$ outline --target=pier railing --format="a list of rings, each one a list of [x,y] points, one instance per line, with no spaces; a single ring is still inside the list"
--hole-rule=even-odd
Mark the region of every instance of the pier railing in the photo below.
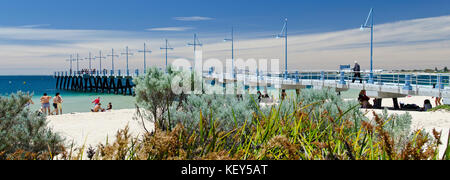
[[[289,88],[296,88],[306,86],[324,87],[342,89],[358,89],[373,90],[388,93],[397,93],[402,94],[431,96],[450,97],[450,73],[404,73],[384,71],[371,73],[366,71],[360,72],[360,77],[355,77],[355,73],[350,70],[346,70],[338,71],[334,70],[324,71],[302,71],[288,72],[286,77],[286,73],[282,72],[275,73],[258,71],[253,73],[246,71],[240,71],[235,74],[223,73],[220,74],[210,70],[202,74],[209,79],[217,79],[221,83],[235,82],[238,81],[250,86],[264,86],[275,85],[278,89]],[[129,82],[124,87],[133,88],[132,79],[140,75],[139,70],[135,70],[133,73],[123,74],[121,69],[116,71],[87,72],[74,72],[72,76],[69,71],[59,72],[55,72],[55,77],[63,78],[66,77],[82,77],[85,79],[98,79],[98,77],[114,79],[105,84],[104,89],[108,91],[113,90],[117,92],[115,87],[108,87],[117,82],[117,79],[128,79]],[[88,89],[96,89],[101,88],[98,84],[100,80],[96,80],[92,83],[87,80],[81,88],[85,90]],[[59,86],[64,83],[68,82],[59,82]],[[125,90],[130,92],[133,90]]]
[[[283,72],[274,73],[266,72],[259,72],[251,73],[247,71],[240,71],[233,75],[228,73],[219,74],[211,71],[204,75],[209,79],[215,79],[221,82],[237,81],[242,82],[248,86],[260,86],[273,85],[280,89],[284,89],[303,88],[307,86],[334,88],[341,90],[355,89],[375,91],[386,94],[386,93],[404,95],[437,96],[450,98],[450,86],[449,81],[450,77],[450,73],[403,73],[383,71],[381,72],[374,72],[371,79],[370,72],[365,71],[360,72],[360,77],[355,77],[355,72],[348,70],[342,71],[302,71],[288,72],[287,75]]]

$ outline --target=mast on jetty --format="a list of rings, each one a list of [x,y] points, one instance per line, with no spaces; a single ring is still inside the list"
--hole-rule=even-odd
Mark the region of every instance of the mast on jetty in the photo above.
[[[145,74],[147,69],[146,66],[146,55],[147,53],[151,54],[153,52],[151,50],[147,50],[146,47],[146,43],[144,43],[144,49],[142,50],[137,51],[140,52],[144,54],[144,74]]]
[[[114,54],[114,49],[112,49],[111,54],[112,55],[107,55],[107,56],[112,58],[112,63],[111,61],[112,65],[111,75],[114,75],[114,70],[115,72],[114,67],[114,57],[119,57],[119,56]]]
[[[191,46],[193,46],[194,52],[194,57],[193,61],[195,61],[196,55],[196,50],[197,46],[202,47],[203,45],[199,40],[196,33],[195,35],[194,33],[194,36],[193,43],[189,43],[186,45]],[[203,73],[203,63],[200,65],[202,65],[201,69],[202,68],[200,73]]]
[[[79,62],[80,58],[79,60],[79,55],[77,52],[77,59],[76,57],[77,65],[77,73],[75,74],[79,75],[80,74],[79,67]]]
[[[121,53],[122,55],[126,55],[126,68],[127,76],[130,76],[129,69],[129,62],[128,64],[129,60],[129,56],[131,55],[135,55],[134,54],[129,52],[129,49],[127,45],[126,47],[126,51],[125,53]]]
[[[91,74],[92,70],[92,62],[91,64],[92,60],[91,52],[89,52],[89,57],[87,58],[85,58],[85,60],[89,60],[89,74]]]
[[[282,38],[286,39],[285,40],[285,71],[284,78],[287,79],[288,77],[288,62],[287,64],[288,58],[288,20],[289,19],[285,18],[285,22],[282,30],[279,34],[275,36],[277,39]]]
[[[235,73],[234,68],[235,68],[234,63],[234,29],[232,26],[231,31],[231,38],[229,39],[224,39],[225,42],[230,41],[231,41],[231,46],[232,62],[232,71],[233,77],[235,77]]]
[[[70,55],[70,58],[65,60],[70,62],[70,68],[69,75],[72,75],[73,70],[72,66],[73,67],[72,63],[73,65],[73,61],[75,61],[74,57],[73,59],[73,55]]]
[[[159,49],[164,50],[165,50],[165,64],[167,70],[168,62],[168,50],[174,50],[174,48],[171,48],[169,44],[167,39],[165,39],[165,47],[162,47]]]
[[[374,83],[373,76],[373,39],[374,21],[373,8],[371,8],[371,9],[364,25],[361,25],[361,29],[362,31],[365,29],[370,29],[371,31],[371,40],[370,45],[371,43],[370,50],[370,73],[368,83],[372,84]],[[370,26],[369,24],[369,19],[371,22]]]
[[[102,59],[106,59],[107,58],[102,56],[102,51],[99,51],[99,56],[97,57],[96,55],[95,59],[99,59],[99,63],[100,67],[99,71],[103,73],[101,74],[105,74],[104,70],[102,68]]]

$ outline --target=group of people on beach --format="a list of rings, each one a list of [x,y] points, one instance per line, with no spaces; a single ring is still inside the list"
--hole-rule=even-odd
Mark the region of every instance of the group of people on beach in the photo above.
[[[92,111],[90,112],[102,112],[111,111],[113,107],[112,108],[112,103],[110,102],[107,107],[107,109],[102,108],[101,99],[99,96],[98,98],[97,98],[93,101],[91,102],[94,104],[94,108],[90,110]]]
[[[56,93],[54,98],[53,96],[53,98],[46,93],[45,92],[41,98],[40,97],[41,108],[40,112],[47,115],[62,115],[63,110],[62,107],[63,100],[60,94],[61,93]],[[54,109],[55,110],[51,111],[51,107],[50,103],[52,100],[52,105]]]
[[[410,104],[404,105],[406,104],[401,104],[401,109],[406,110],[426,111],[427,111],[433,108],[433,106],[430,100],[428,99],[427,98],[424,102],[423,108],[415,104]],[[370,102],[370,100],[371,98],[367,96],[366,90],[362,90],[359,95],[358,100],[360,103],[362,108],[368,109],[375,108]],[[441,103],[442,98],[436,97],[432,97],[435,98],[435,103],[436,107],[442,105],[442,101]],[[374,104],[375,104],[377,99],[374,99]]]
[[[41,109],[39,110],[40,114],[51,115],[62,115],[63,113],[63,105],[62,107],[63,99],[60,93],[56,93],[54,98],[50,96],[46,93],[44,93],[40,100],[41,105]],[[102,105],[100,101],[100,96],[93,101],[91,102],[94,104],[94,108],[90,110],[92,111],[90,112],[104,112],[112,110],[112,105],[111,101],[108,105],[106,109],[102,108]],[[30,100],[27,104],[27,106],[29,106],[34,103],[31,99]],[[53,107],[53,111],[52,112],[51,107]]]

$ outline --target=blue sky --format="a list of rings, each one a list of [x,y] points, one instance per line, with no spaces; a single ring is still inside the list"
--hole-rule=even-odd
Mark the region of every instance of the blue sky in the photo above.
[[[163,53],[159,48],[163,46],[164,38],[168,38],[175,50],[169,53],[169,61],[179,58],[192,58],[192,47],[186,47],[186,43],[192,40],[192,34],[197,32],[204,45],[203,50],[205,58],[218,58],[222,60],[229,57],[229,44],[221,41],[228,36],[231,26],[235,27],[237,41],[235,46],[237,58],[274,58],[283,59],[283,42],[272,37],[281,30],[284,17],[289,18],[289,31],[291,36],[289,44],[289,69],[336,69],[337,65],[351,63],[358,59],[363,67],[367,69],[369,56],[368,49],[369,31],[362,32],[358,30],[368,14],[370,8],[375,8],[375,68],[396,69],[429,68],[450,66],[450,0],[239,0],[60,0],[1,0],[0,7],[0,74],[50,74],[55,70],[67,69],[66,58],[79,52],[81,57],[86,57],[89,52],[96,53],[102,50],[106,55],[114,47],[119,54],[127,45],[135,53],[146,42],[153,53],[148,56],[151,65],[160,66],[164,64]],[[140,68],[142,63],[142,54],[136,53],[130,59],[130,68]],[[123,67],[124,57],[119,57],[117,67]],[[86,62],[82,62],[82,67],[86,69]]]
[[[170,27],[192,27],[191,31],[202,33],[228,31],[230,26],[235,26],[243,32],[258,31],[271,31],[280,29],[282,16],[291,19],[290,28],[294,33],[309,33],[340,30],[359,26],[371,7],[376,8],[376,23],[384,23],[404,20],[447,15],[450,11],[450,1],[446,0],[282,0],[157,0],[53,0],[1,0],[0,5],[0,26],[45,25],[49,28],[64,29],[92,29],[144,31],[149,28]],[[177,17],[189,17],[191,16],[209,17],[214,19],[207,21],[177,21],[172,18]]]

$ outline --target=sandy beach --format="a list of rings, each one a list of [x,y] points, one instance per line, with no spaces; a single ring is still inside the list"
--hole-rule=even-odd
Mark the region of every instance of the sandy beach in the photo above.
[[[137,136],[145,132],[139,122],[133,119],[135,113],[135,109],[125,109],[123,110],[114,110],[110,112],[98,113],[80,113],[66,114],[58,116],[48,116],[49,126],[54,130],[64,136],[68,142],[74,142],[77,146],[87,145],[95,146],[101,143],[106,143],[107,137],[109,142],[114,142],[117,131],[129,126],[130,132],[133,136]],[[146,124],[149,129],[153,127],[151,124]]]

